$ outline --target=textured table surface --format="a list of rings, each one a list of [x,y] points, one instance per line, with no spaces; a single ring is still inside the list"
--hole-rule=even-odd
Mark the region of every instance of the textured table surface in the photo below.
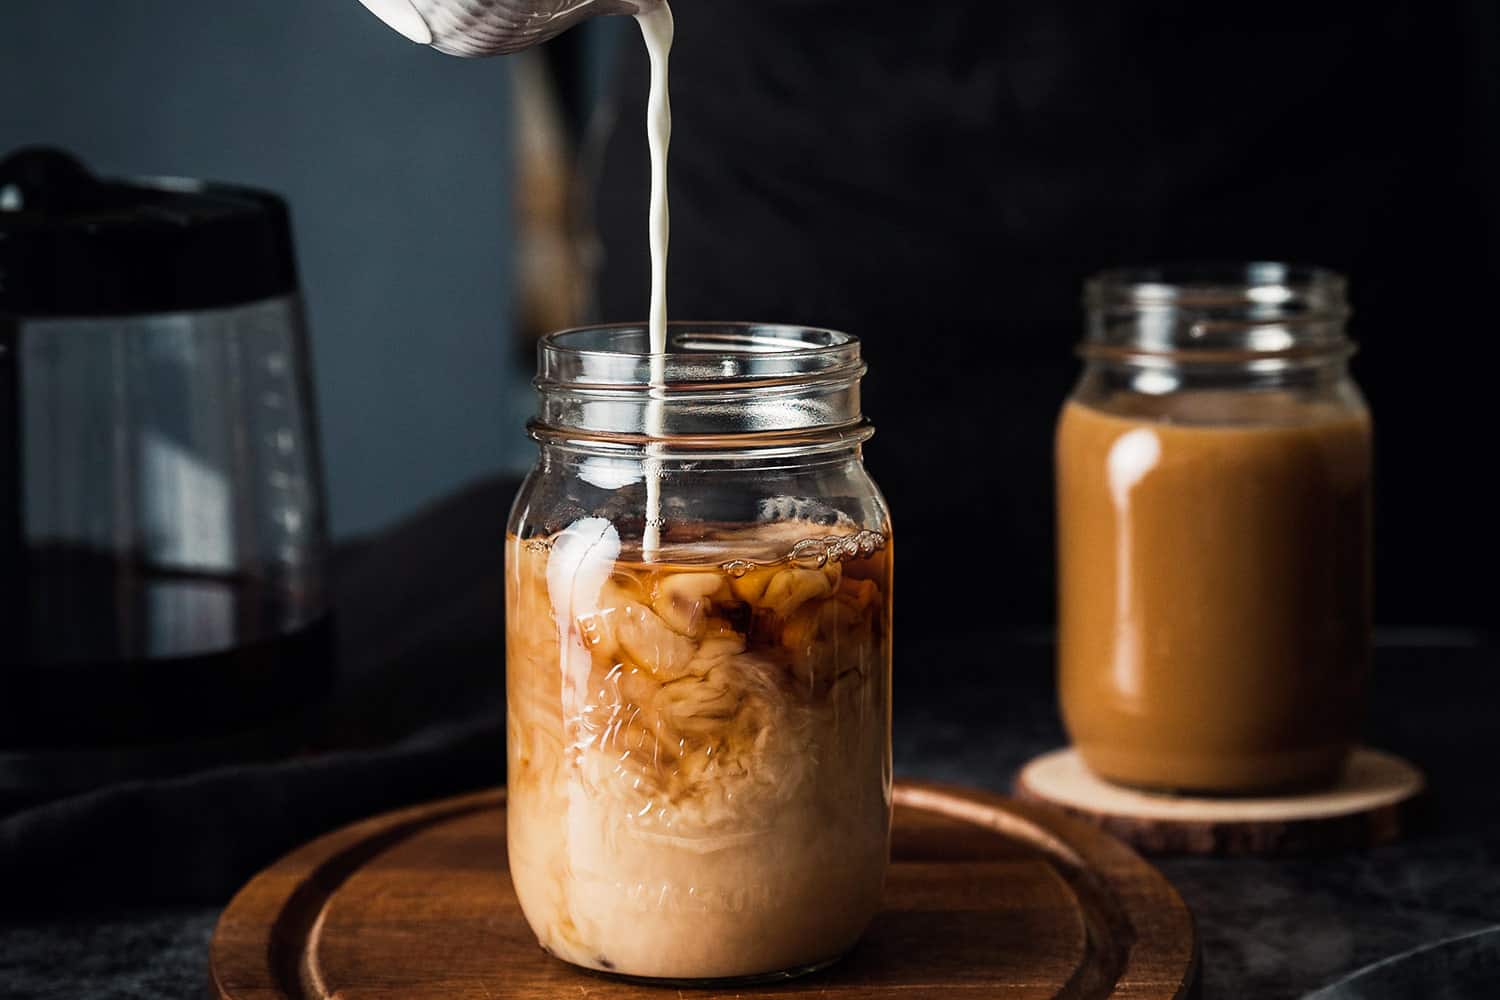
[[[1433,792],[1419,827],[1402,843],[1370,851],[1291,860],[1160,859],[1158,863],[1195,911],[1203,941],[1205,998],[1293,998],[1357,968],[1422,944],[1500,923],[1500,796],[1494,795],[1492,768],[1500,758],[1500,729],[1493,720],[1500,701],[1500,653],[1477,637],[1455,632],[1385,633],[1378,654],[1368,742],[1411,758],[1429,772]],[[462,708],[473,721],[463,732],[462,784],[475,782],[493,759],[493,782],[502,781],[498,624],[498,537],[493,537],[506,489],[497,486],[460,497],[377,543],[342,556],[339,595],[348,683],[336,731],[375,745],[450,719]],[[1052,697],[1051,647],[1045,636],[952,633],[935,639],[903,621],[898,629],[896,759],[899,774],[1004,790],[1027,757],[1063,742]],[[192,901],[141,904],[118,894],[106,901],[70,898],[43,912],[31,904],[9,908],[0,884],[0,998],[172,998],[201,996],[206,980],[206,944],[228,891],[220,886],[185,894]],[[452,784],[407,777],[392,783],[386,807],[452,792]],[[246,875],[291,845],[270,839],[235,860]],[[394,579],[425,580],[440,565],[444,582],[404,593]],[[421,750],[442,767],[443,730]],[[355,817],[334,810],[316,813],[322,829]],[[109,813],[111,823],[133,814],[127,807]],[[369,721],[374,704],[383,706],[379,726]],[[105,844],[109,828],[91,831]]]

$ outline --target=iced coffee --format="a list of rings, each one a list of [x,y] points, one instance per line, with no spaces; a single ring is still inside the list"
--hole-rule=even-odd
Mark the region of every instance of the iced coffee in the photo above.
[[[1092,771],[1108,779],[1136,786],[1194,791],[1247,792],[1314,785],[1334,779],[1357,737],[1369,653],[1371,460],[1370,419],[1356,396],[1278,391],[1201,391],[1158,395],[1118,393],[1067,404],[1057,439],[1060,606],[1060,699],[1068,731]]]
[[[850,948],[878,909],[887,860],[890,806],[890,542],[882,532],[793,521],[745,527],[697,528],[691,537],[666,535],[648,561],[603,517],[583,517],[555,535],[507,540],[509,865],[519,900],[544,949],[576,965],[625,975],[676,980],[735,978],[798,971],[832,960]]]

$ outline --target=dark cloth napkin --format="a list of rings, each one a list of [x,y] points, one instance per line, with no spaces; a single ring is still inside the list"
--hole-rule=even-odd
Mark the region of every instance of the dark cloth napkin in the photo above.
[[[503,782],[503,525],[517,483],[491,479],[440,503],[377,538],[339,548],[333,565],[340,676],[302,751],[288,758],[116,785],[28,808],[0,820],[0,910],[35,910],[80,904],[222,902],[255,872],[307,839],[373,813]]]

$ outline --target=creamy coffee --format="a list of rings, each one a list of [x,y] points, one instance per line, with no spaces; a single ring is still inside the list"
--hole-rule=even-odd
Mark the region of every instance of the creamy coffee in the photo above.
[[[1103,777],[1132,785],[1185,790],[1245,792],[1331,781],[1357,737],[1368,661],[1370,614],[1371,429],[1362,406],[1302,399],[1289,392],[1206,392],[1117,396],[1065,406],[1057,436],[1060,609],[1060,698],[1067,729],[1091,769]]]
[[[507,552],[509,815],[510,873],[528,921],[547,951],[581,966],[635,976],[706,980],[804,968],[836,958],[853,945],[878,908],[888,853],[890,570],[888,539],[875,531],[842,531],[795,521],[719,532],[687,542],[666,537],[651,562],[624,548],[616,527],[602,518],[583,518],[552,538],[509,539]]]

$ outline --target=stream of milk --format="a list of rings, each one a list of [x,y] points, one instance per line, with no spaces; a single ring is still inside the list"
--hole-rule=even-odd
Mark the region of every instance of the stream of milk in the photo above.
[[[674,36],[674,18],[666,1],[637,15],[650,61],[650,89],[647,112],[648,143],[651,161],[651,188],[649,218],[649,235],[651,262],[651,288],[648,321],[650,348],[650,400],[647,413],[647,435],[655,440],[663,434],[667,338],[666,269],[670,231],[666,171],[671,134],[671,113],[668,83],[668,63]],[[651,560],[659,548],[662,523],[662,467],[659,444],[648,444],[645,466],[647,505],[643,546],[644,559]]]

